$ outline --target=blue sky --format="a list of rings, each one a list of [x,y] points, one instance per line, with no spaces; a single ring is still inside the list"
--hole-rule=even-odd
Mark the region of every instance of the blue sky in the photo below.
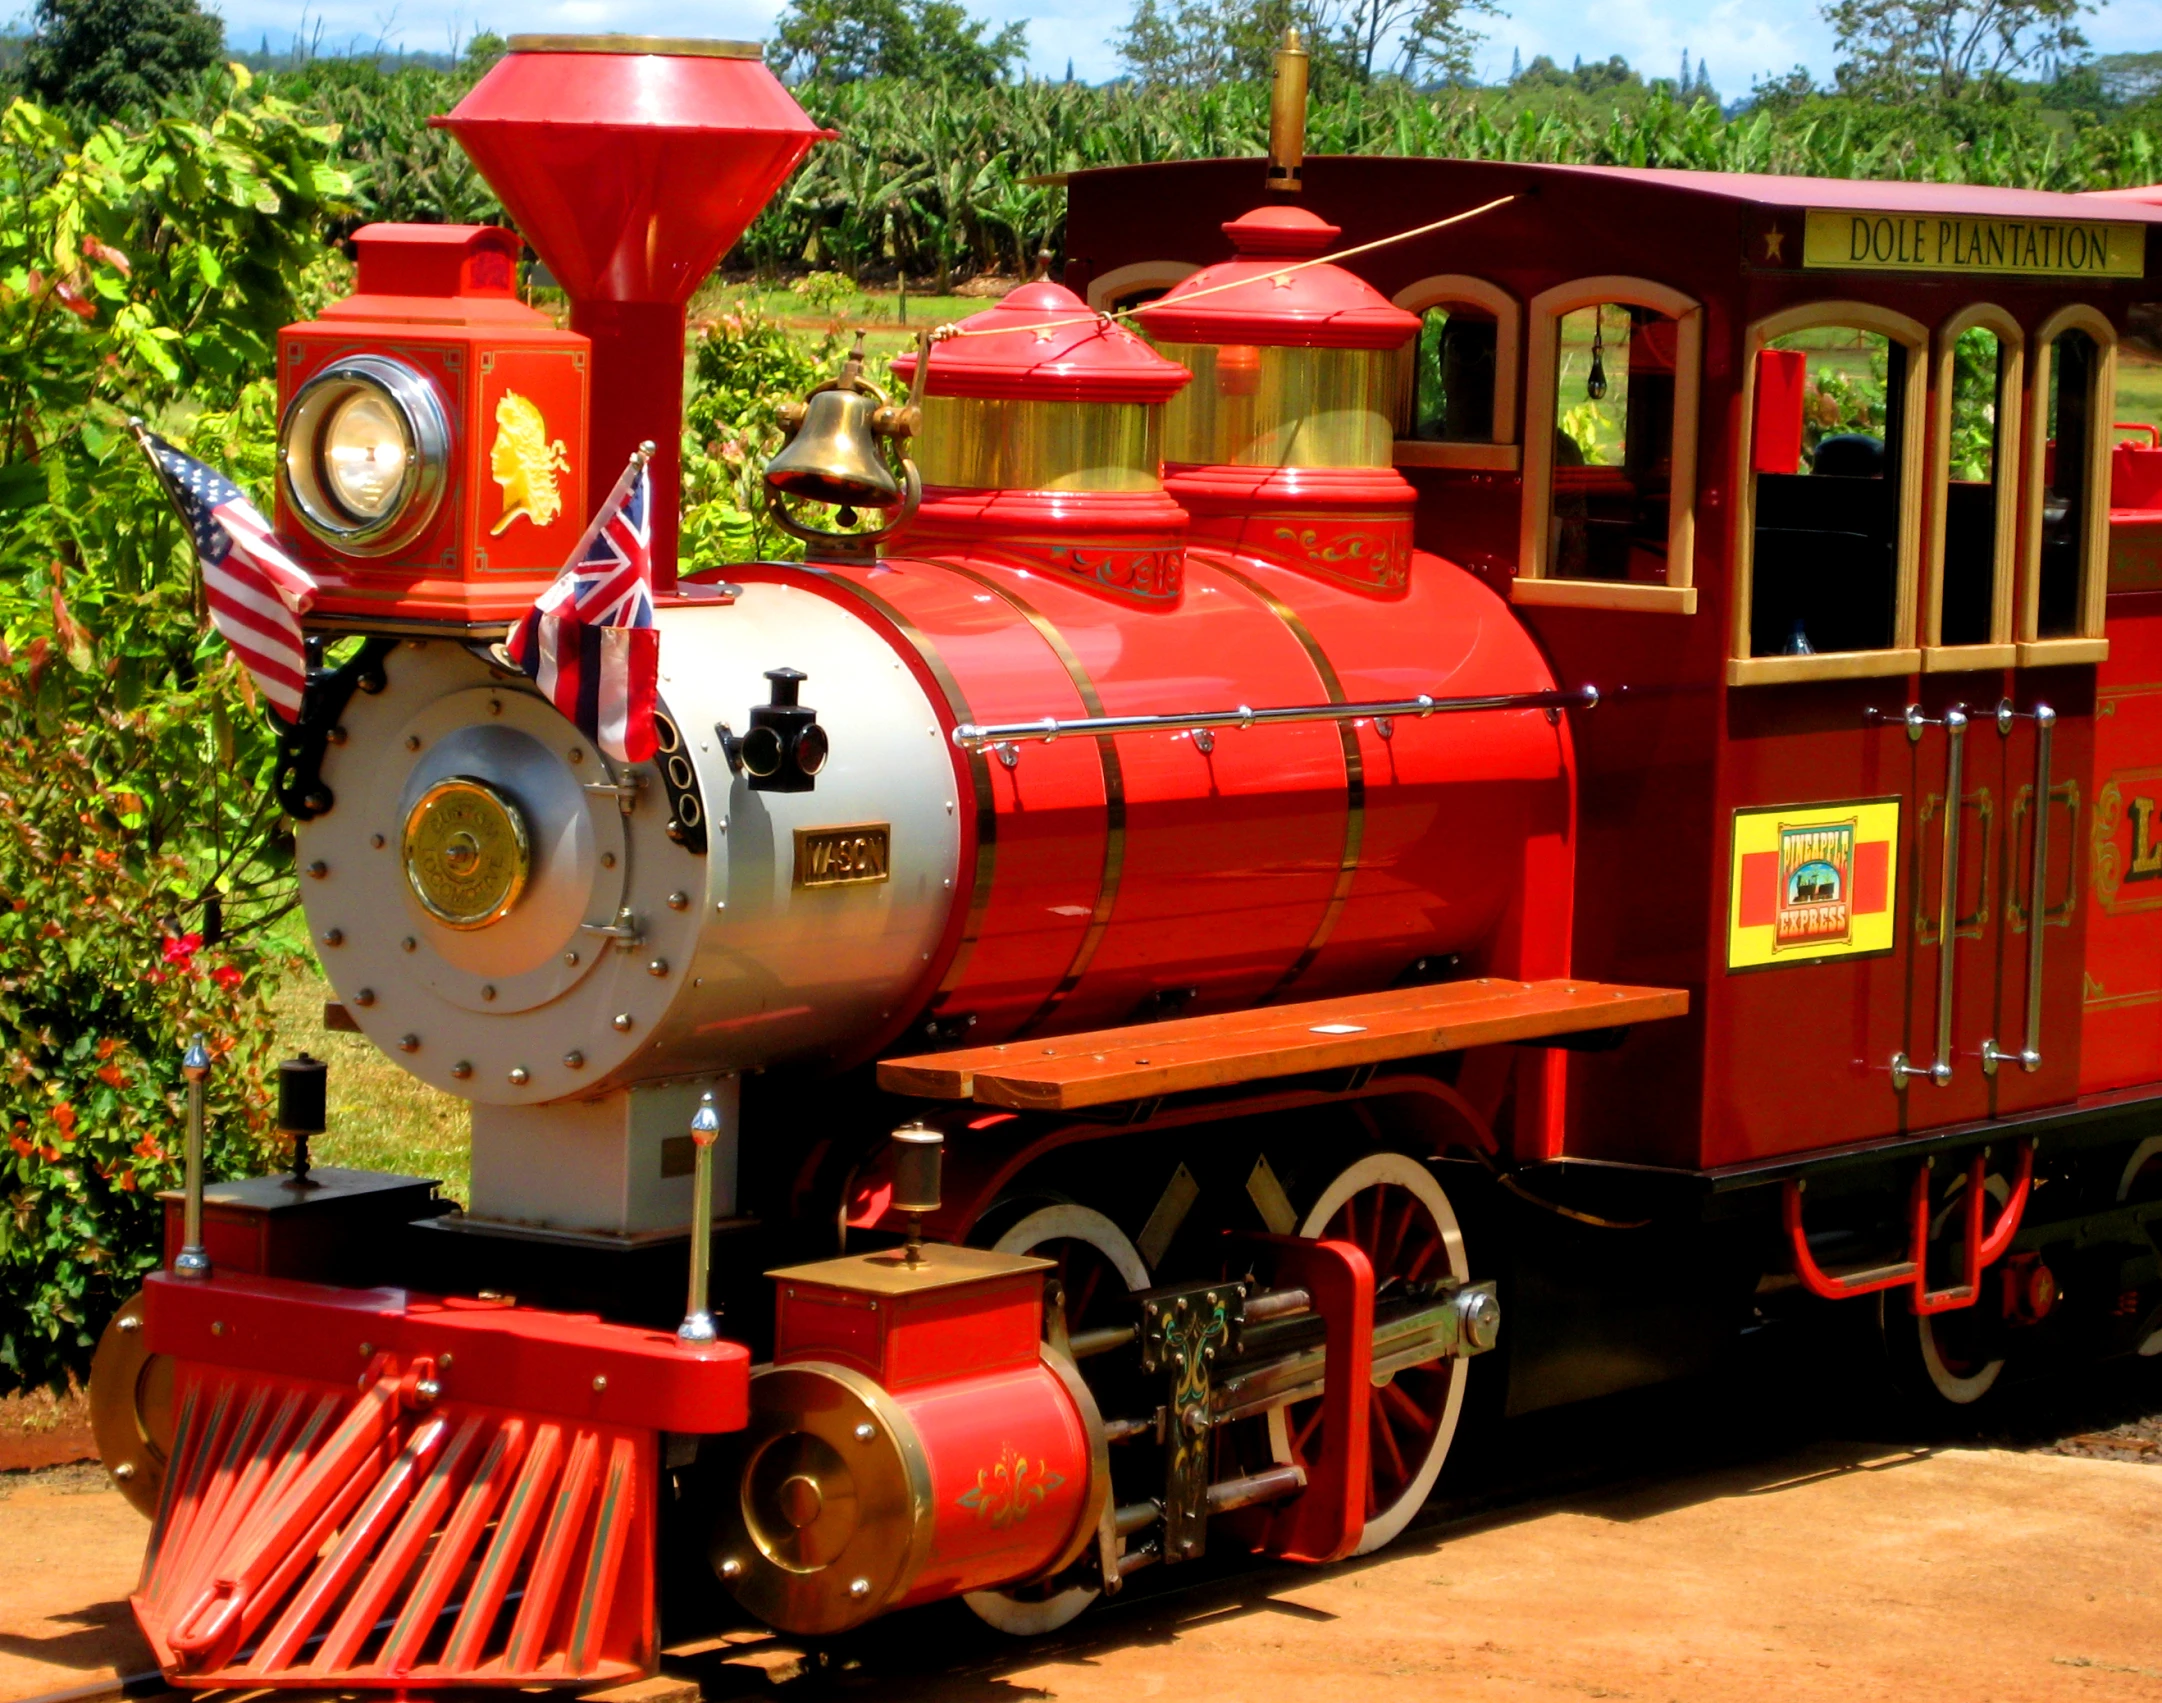
[[[1513,49],[1529,59],[1546,52],[1562,63],[1620,53],[1649,75],[1674,75],[1683,50],[1708,61],[1714,82],[1727,99],[1744,92],[1754,78],[1804,64],[1823,77],[1831,70],[1831,39],[1808,0],[1772,6],[1763,0],[1599,0],[1501,0],[1509,15],[1489,20],[1478,70],[1489,80],[1506,74]],[[327,44],[376,41],[435,50],[475,30],[598,30],[753,38],[763,37],[782,0],[344,0],[312,0],[305,10],[288,0],[221,0],[233,42],[252,46],[267,31],[274,46],[320,21]],[[1033,70],[1061,75],[1070,56],[1078,76],[1094,82],[1118,74],[1110,37],[1126,14],[1126,0],[971,0],[973,10],[1001,21],[1024,19],[1029,23]],[[2162,0],[2114,0],[2089,21],[2088,33],[2099,51],[2162,49]]]

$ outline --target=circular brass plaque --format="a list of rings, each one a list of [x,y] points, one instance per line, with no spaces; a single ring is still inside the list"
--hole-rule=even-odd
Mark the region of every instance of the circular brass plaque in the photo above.
[[[509,913],[523,889],[530,871],[530,845],[524,821],[516,806],[493,787],[475,778],[458,776],[434,784],[416,803],[406,822],[403,843],[405,869],[412,891],[430,914],[453,929],[472,930],[490,925]]]

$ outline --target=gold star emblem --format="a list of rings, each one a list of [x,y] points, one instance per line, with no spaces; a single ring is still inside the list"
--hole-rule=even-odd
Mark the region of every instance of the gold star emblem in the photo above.
[[[1279,273],[1272,276],[1270,280],[1272,288],[1282,290],[1292,288],[1295,280],[1290,273]]]
[[[1766,263],[1774,263],[1783,261],[1783,251],[1784,232],[1775,227],[1766,231],[1763,238]]]
[[[1046,326],[1034,328],[1033,333],[1034,341],[1038,343],[1048,343],[1053,339],[1054,333],[1052,328]]]

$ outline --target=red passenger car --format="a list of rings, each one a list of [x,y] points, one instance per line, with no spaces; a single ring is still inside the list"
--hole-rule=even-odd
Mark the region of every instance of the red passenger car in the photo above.
[[[472,1109],[472,1198],[451,1213],[418,1181],[336,1171],[215,1186],[99,1365],[114,1470],[157,1516],[138,1612],[178,1685],[587,1684],[652,1668],[661,1612],[703,1582],[774,1627],[816,1635],[949,1595],[1015,1633],[1058,1626],[1137,1572],[1231,1548],[1321,1562],[1388,1542],[1459,1450],[1468,1390],[1515,1414],[1709,1365],[1755,1309],[1857,1305],[1923,1399],[1972,1404],[2022,1369],[2162,1348],[2162,552],[2155,446],[2116,443],[2114,362],[2149,326],[2149,203],[1968,188],[1362,157],[1178,163],[1074,175],[1064,284],[1032,283],[899,365],[906,405],[849,371],[799,408],[771,485],[886,516],[874,534],[815,532],[806,558],[678,581],[662,540],[660,755],[611,764],[492,647],[550,479],[592,480],[644,435],[671,491],[682,301],[817,135],[747,48],[531,38],[447,119],[574,298],[571,334],[519,320],[495,281],[438,262],[503,248],[491,234],[372,231],[363,305],[290,332],[283,511],[306,525],[330,457],[395,449],[454,525],[371,518],[365,558],[313,619],[361,646],[313,680],[289,775],[312,928],[346,1021]],[[486,326],[593,379],[474,408],[410,348],[425,325]],[[328,341],[381,337],[327,403],[302,382]],[[145,1354],[176,1368],[171,1425],[140,1402]]]

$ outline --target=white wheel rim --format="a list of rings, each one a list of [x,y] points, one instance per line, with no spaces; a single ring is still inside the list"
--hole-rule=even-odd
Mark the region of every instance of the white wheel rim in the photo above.
[[[1056,1203],[1031,1212],[1005,1231],[994,1245],[996,1251],[1025,1254],[1057,1241],[1078,1241],[1102,1255],[1132,1291],[1149,1287],[1148,1270],[1129,1238],[1103,1213],[1075,1203]],[[1078,1585],[1043,1599],[1024,1598],[1004,1589],[964,1593],[963,1600],[978,1617],[997,1630],[1016,1637],[1035,1637],[1059,1630],[1079,1616],[1101,1594],[1097,1588]]]
[[[1300,1236],[1317,1238],[1347,1201],[1367,1189],[1384,1184],[1406,1189],[1430,1212],[1443,1243],[1449,1277],[1462,1281],[1470,1276],[1459,1221],[1444,1191],[1425,1165],[1407,1155],[1381,1151],[1367,1156],[1343,1170],[1324,1190],[1299,1226]],[[1460,1419],[1466,1384],[1464,1361],[1452,1363],[1443,1410],[1427,1455],[1395,1502],[1370,1517],[1354,1554],[1365,1555],[1394,1540],[1424,1505],[1438,1479]],[[1279,1463],[1291,1460],[1284,1408],[1276,1408],[1268,1414],[1271,1450]]]
[[[1914,1317],[1922,1365],[1933,1387],[1942,1398],[1953,1405],[1969,1405],[1981,1399],[1997,1382],[2006,1366],[2002,1357],[1985,1362],[1969,1375],[1956,1373],[1944,1359],[1936,1338],[1937,1315]],[[1957,1206],[1960,1191],[1967,1185],[1964,1175],[1952,1182],[1947,1202],[1931,1225],[1932,1236],[1941,1232]],[[2001,1176],[1987,1176],[1983,1190],[2001,1207],[2009,1198],[2009,1186]]]

